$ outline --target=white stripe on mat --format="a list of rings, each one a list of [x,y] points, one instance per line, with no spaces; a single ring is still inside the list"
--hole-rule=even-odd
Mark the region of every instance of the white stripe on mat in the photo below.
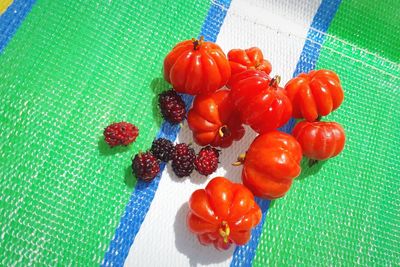
[[[209,179],[193,174],[191,178],[178,179],[172,173],[169,165],[164,171],[157,191],[149,211],[131,248],[125,262],[125,266],[229,266],[233,248],[225,252],[220,252],[210,247],[202,247],[193,235],[188,232],[185,221],[187,210],[187,201],[194,190],[204,187]],[[231,4],[217,40],[218,44],[227,52],[233,48],[247,48],[255,45],[262,49],[267,59],[271,61],[273,68],[272,75],[278,74],[282,76],[282,83],[290,79],[294,71],[303,47],[309,26],[319,6],[320,1],[314,0],[234,0]],[[240,181],[241,167],[231,167],[231,164],[241,152],[245,152],[255,135],[248,127],[245,138],[230,148],[223,151],[221,157],[221,166],[213,177],[219,175],[225,176],[236,182]],[[192,142],[191,133],[186,124],[179,134],[177,142]],[[200,149],[194,145],[196,152]]]

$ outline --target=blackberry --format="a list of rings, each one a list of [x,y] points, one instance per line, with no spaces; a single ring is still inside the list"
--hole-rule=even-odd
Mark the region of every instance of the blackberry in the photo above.
[[[178,95],[173,89],[166,91],[159,94],[159,99],[158,99],[161,112],[162,115],[165,120],[173,124],[177,124],[183,121],[185,117],[186,112],[185,108],[185,104],[180,95]]]
[[[134,125],[130,123],[126,122],[117,122],[119,123],[114,123],[106,127],[103,133],[105,138],[105,140],[109,145],[110,147],[114,147],[120,145],[126,146],[134,142],[138,136],[139,132],[138,128]]]
[[[153,141],[151,149],[150,149],[153,155],[160,160],[164,162],[167,162],[171,160],[175,148],[173,143],[169,140],[164,138],[160,138]]]
[[[152,153],[148,151],[148,152],[143,153],[139,152],[140,153],[136,154],[132,162],[132,167],[133,173],[137,178],[142,180],[148,182],[154,179],[160,171],[160,169],[158,161],[156,157],[152,155]]]
[[[175,150],[172,157],[172,167],[174,172],[178,177],[182,177],[189,176],[192,172],[194,168],[194,162],[196,157],[195,154],[194,149],[189,147],[187,144],[179,144],[175,146]]]
[[[217,170],[219,161],[219,151],[216,149],[210,146],[205,146],[207,147],[202,148],[198,154],[198,155],[194,163],[196,170],[201,174],[206,176],[211,174]]]

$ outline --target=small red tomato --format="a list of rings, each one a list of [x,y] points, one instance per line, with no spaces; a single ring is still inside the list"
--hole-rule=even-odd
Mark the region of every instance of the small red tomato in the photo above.
[[[284,196],[291,186],[293,179],[297,177],[301,171],[300,162],[302,158],[302,151],[300,145],[292,135],[277,131],[272,131],[267,133],[257,136],[250,146],[244,158],[242,176],[243,184],[251,190],[258,197],[270,199],[275,199]]]
[[[231,67],[232,76],[235,74],[242,72],[248,69],[256,69],[265,72],[266,74],[270,74],[272,67],[269,61],[264,59],[262,52],[258,47],[253,47],[244,50],[242,49],[233,49],[228,52],[228,57],[229,63]]]
[[[317,160],[325,160],[336,156],[343,150],[345,143],[345,134],[344,130],[340,124],[335,122],[328,122],[318,121],[314,122],[300,121],[294,128],[292,133],[302,147],[303,155],[310,159]]]
[[[293,105],[293,118],[305,118],[306,120],[311,122],[316,120],[320,116],[326,116],[340,106],[344,98],[344,93],[339,78],[335,72],[328,70],[314,70],[306,74],[303,73],[289,81],[285,86],[285,90]]]
[[[212,93],[225,85],[231,76],[231,72],[228,60],[219,46],[215,43],[203,41],[203,37],[198,40],[188,40],[178,43],[166,57],[164,61],[164,77],[167,82],[171,83],[174,89],[178,92],[193,95]]]
[[[229,94],[230,90],[221,90],[209,95],[200,95],[195,97],[192,108],[188,111],[188,124],[193,133],[194,142],[202,146],[211,145],[217,147],[222,147],[224,148],[230,146],[234,140],[240,140],[244,135],[245,131],[240,121],[232,103],[230,101]]]
[[[237,110],[239,111],[242,122],[251,126],[256,132],[261,133],[269,131],[283,126],[290,118],[292,114],[292,105],[282,89],[278,85],[280,79],[279,75],[272,79],[264,72],[256,70],[247,70],[232,77],[231,84],[231,98]]]
[[[217,249],[222,250],[228,249],[232,243],[238,245],[244,245],[249,241],[251,234],[251,230],[260,222],[262,214],[260,208],[254,200],[254,196],[247,188],[240,184],[234,183],[223,177],[216,177],[209,182],[205,189],[196,190],[191,196],[189,203],[189,212],[187,218],[187,223],[190,231],[196,234],[201,244],[205,245],[209,245],[213,244]]]

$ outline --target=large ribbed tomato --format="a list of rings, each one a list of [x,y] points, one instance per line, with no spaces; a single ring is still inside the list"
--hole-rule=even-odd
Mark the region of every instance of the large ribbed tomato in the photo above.
[[[231,102],[229,96],[229,90],[220,90],[212,94],[206,95],[199,95],[195,97],[192,108],[188,111],[188,124],[193,133],[194,141],[201,146],[210,145],[224,148],[230,146],[234,140],[240,140],[244,135],[245,131]]]
[[[256,226],[260,222],[262,214],[260,208],[254,200],[253,194],[243,185],[231,182],[225,178],[221,177],[216,177],[209,182],[205,189],[196,190],[191,196],[189,203],[189,212],[187,218],[187,223],[190,231],[196,234],[201,244],[205,245],[209,245],[213,244],[216,248],[221,250],[228,249],[232,243],[238,245],[244,245],[249,241],[252,228]]]
[[[345,133],[343,127],[338,123],[334,122],[330,122],[318,121],[314,122],[300,121],[294,128],[292,133],[302,147],[303,155],[310,159],[317,160],[325,160],[329,158],[337,156],[343,149],[345,144]]]
[[[308,121],[315,121],[320,116],[325,116],[327,115],[340,106],[344,98],[344,93],[339,78],[335,72],[328,70],[313,70],[307,74],[303,73],[292,79],[286,84],[285,89],[292,103],[293,109],[293,118],[304,118]]]
[[[284,196],[291,186],[293,179],[297,177],[301,171],[300,162],[302,158],[302,152],[300,144],[290,135],[276,130],[257,136],[252,143],[244,158],[242,176],[243,184],[251,190],[256,196],[269,199],[274,199]]]
[[[226,85],[231,75],[229,63],[224,53],[217,44],[210,42],[203,41],[203,37],[198,40],[188,40],[178,43],[166,57],[164,61],[164,76],[165,80],[172,84],[173,88],[178,92],[194,95],[200,94],[211,93]]]
[[[269,131],[283,126],[290,118],[292,114],[292,107],[290,101],[282,89],[278,85],[280,79],[279,76],[272,79],[264,72],[256,70],[247,70],[232,77],[231,82],[231,98],[237,110],[239,111],[242,122],[251,126],[256,132],[261,133]]]
[[[270,74],[272,67],[270,62],[264,59],[262,52],[258,47],[253,47],[244,50],[242,49],[233,49],[228,52],[228,58],[231,69],[232,75],[242,72],[248,69],[256,69],[265,72],[266,74]]]

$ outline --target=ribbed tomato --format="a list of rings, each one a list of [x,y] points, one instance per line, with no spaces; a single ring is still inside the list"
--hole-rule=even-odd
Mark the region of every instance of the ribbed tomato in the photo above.
[[[231,98],[237,110],[239,111],[242,122],[251,126],[256,132],[261,133],[269,131],[283,126],[290,118],[292,114],[292,107],[290,101],[282,89],[278,85],[280,79],[278,75],[273,80],[264,72],[256,70],[247,70],[232,77],[231,82]]]
[[[209,182],[205,189],[196,190],[191,196],[189,203],[189,212],[187,218],[187,223],[190,231],[196,234],[201,244],[206,245],[214,245],[217,249],[224,250],[229,248],[232,243],[238,245],[244,245],[249,241],[251,234],[251,230],[260,222],[262,214],[260,208],[254,200],[254,196],[247,188],[240,184],[234,183],[223,177],[216,177]]]
[[[229,96],[229,90],[221,90],[209,95],[199,95],[195,97],[192,108],[188,111],[188,124],[193,133],[194,141],[201,146],[210,145],[217,147],[222,147],[224,148],[230,146],[234,140],[239,140],[244,136],[245,130],[240,121],[232,103],[231,102]]]
[[[229,63],[231,67],[232,76],[235,74],[242,72],[248,69],[256,69],[265,72],[266,74],[270,74],[272,67],[270,62],[264,59],[262,51],[257,47],[253,47],[244,50],[242,49],[233,49],[228,52],[228,57]]]
[[[211,42],[207,42],[200,38],[200,40],[188,40],[178,43],[166,57],[164,61],[164,77],[167,82],[171,83],[174,89],[178,92],[193,95],[211,93],[226,85],[231,75],[229,63],[224,53],[218,45]]]
[[[243,184],[251,190],[258,197],[270,199],[275,199],[284,196],[291,186],[293,179],[297,177],[301,171],[300,162],[302,158],[302,152],[300,144],[290,135],[276,130],[257,136],[252,143],[244,158],[242,176]]]
[[[314,122],[300,121],[294,128],[292,133],[302,147],[303,155],[310,159],[317,160],[325,160],[336,156],[343,150],[345,143],[345,133],[343,127],[338,123],[334,122],[330,122],[318,121]]]
[[[285,90],[292,103],[293,109],[293,118],[305,118],[306,120],[311,122],[317,120],[318,117],[327,115],[340,106],[344,99],[344,93],[339,78],[335,72],[328,70],[313,70],[307,74],[303,73],[292,79],[285,85]]]

